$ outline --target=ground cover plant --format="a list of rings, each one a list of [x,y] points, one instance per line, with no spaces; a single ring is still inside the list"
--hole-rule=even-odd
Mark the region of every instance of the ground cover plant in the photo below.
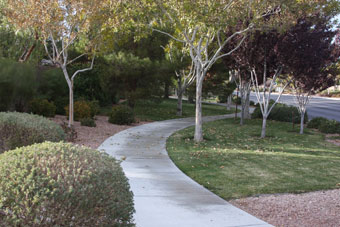
[[[209,123],[204,126],[205,141],[199,144],[193,142],[192,133],[194,129],[192,127],[176,133],[168,139],[167,149],[171,158],[179,168],[196,181],[225,199],[238,198],[261,194],[284,193],[299,193],[318,190],[339,188],[340,180],[340,147],[325,141],[325,135],[319,132],[307,129],[305,135],[300,135],[297,127],[293,129],[290,123],[270,121],[268,127],[268,137],[260,140],[261,120],[250,120],[243,126],[239,126],[237,121],[229,119]]]
[[[177,99],[166,99],[161,101],[140,100],[136,102],[134,109],[134,113],[137,120],[142,121],[158,121],[170,119],[190,117],[195,117],[195,104],[192,104],[186,101],[183,101],[183,111],[182,116],[176,116],[177,104]],[[235,110],[227,111],[226,107],[210,104],[202,104],[203,112],[203,116],[220,115],[233,113]],[[101,108],[101,114],[109,115],[111,108]]]
[[[65,139],[65,134],[62,128],[57,124],[41,116],[31,114],[14,112],[0,112],[0,153],[7,150],[13,149],[17,147],[25,146],[46,141],[58,142]]]
[[[56,143],[46,142],[12,150],[0,155],[0,226],[134,226],[132,221],[133,207],[133,196],[126,178],[118,162],[107,154],[85,147],[64,143]]]

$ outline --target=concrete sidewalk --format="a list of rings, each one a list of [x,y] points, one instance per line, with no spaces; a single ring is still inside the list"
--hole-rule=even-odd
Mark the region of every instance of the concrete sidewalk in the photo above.
[[[233,206],[227,202],[206,189],[188,177],[177,168],[169,158],[165,147],[167,138],[176,131],[185,128],[194,124],[194,118],[170,120],[147,124],[125,130],[107,139],[98,149],[104,151],[118,159],[127,158],[122,163],[123,170],[128,178],[133,192],[136,212],[134,217],[137,227],[205,227],[254,226],[270,226],[270,225]],[[211,121],[235,116],[233,114],[229,115],[210,117],[205,117],[203,121]]]

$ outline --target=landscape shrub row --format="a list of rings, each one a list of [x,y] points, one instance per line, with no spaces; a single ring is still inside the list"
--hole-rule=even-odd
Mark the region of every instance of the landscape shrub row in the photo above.
[[[274,107],[270,113],[268,117],[268,120],[273,120],[285,122],[292,122],[297,124],[300,123],[300,115],[299,111],[297,107],[285,105],[286,104],[277,103]],[[256,106],[255,104],[255,109],[251,116],[254,119],[258,118],[262,118],[262,113],[259,104],[257,104]],[[308,123],[308,114],[306,113],[304,121],[304,123]],[[273,105],[274,101],[270,99],[270,106]]]

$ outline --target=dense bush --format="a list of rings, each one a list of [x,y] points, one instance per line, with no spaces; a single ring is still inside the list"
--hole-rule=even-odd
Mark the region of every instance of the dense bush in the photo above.
[[[82,118],[84,119],[80,119],[81,126],[96,127],[96,125],[95,121],[91,118]]]
[[[90,108],[91,113],[91,117],[93,118],[99,113],[100,109],[99,101],[95,100],[91,100],[93,101],[88,102],[88,104]]]
[[[70,144],[46,142],[13,150],[0,155],[0,223],[6,226],[133,226],[132,217],[134,211],[133,204],[133,196],[126,178],[118,162],[113,158],[104,153],[88,148]]]
[[[314,118],[310,121],[308,122],[307,127],[307,128],[311,128],[318,129],[320,128],[321,124],[327,121],[328,121],[328,119],[321,117],[318,117]]]
[[[339,122],[335,120],[325,120],[327,121],[322,121],[322,122],[319,127],[318,129],[322,132],[325,133],[333,134],[336,133],[340,133],[340,122]]]
[[[0,59],[0,111],[4,111],[15,110],[20,112],[27,111],[29,107],[29,103],[34,96],[36,92],[36,84],[35,86],[36,72],[35,67],[28,64],[20,63],[10,60]]]
[[[39,143],[45,141],[51,141],[55,142],[60,141],[65,139],[65,134],[61,127],[57,124],[41,116],[24,113],[10,112],[6,113],[4,112],[0,112],[0,153],[7,150],[14,149],[14,148],[33,144],[34,143]]]
[[[87,118],[91,118],[91,108],[88,102],[83,100],[78,101],[74,102],[74,119],[75,121],[79,121],[80,119]],[[68,117],[69,113],[69,106],[66,106],[65,109],[66,114]]]
[[[162,83],[163,83],[164,76],[159,76],[162,73],[158,67],[159,65],[147,58],[141,58],[130,53],[118,52],[120,53],[113,54],[106,56],[106,61],[108,62],[110,70],[107,73],[100,75],[101,86],[104,92],[109,96],[111,101],[115,101],[117,97],[127,99],[130,106],[133,107],[138,100],[141,99],[149,98],[160,95]]]
[[[53,102],[50,102],[46,99],[33,99],[30,103],[30,111],[35,114],[47,117],[55,117],[56,107]]]
[[[293,122],[297,124],[300,123],[300,115],[299,111],[297,107],[289,106],[279,103],[274,106],[267,119],[269,120],[273,120],[285,122]],[[251,116],[253,117],[251,118],[262,118],[262,113],[259,104],[257,104],[255,109]],[[306,113],[304,121],[304,123],[308,122],[308,114]],[[269,102],[272,104],[273,102],[274,101]]]
[[[135,122],[134,115],[134,114],[131,108],[127,106],[123,105],[120,105],[112,107],[112,110],[109,117],[109,122],[113,124],[124,125],[128,125]]]

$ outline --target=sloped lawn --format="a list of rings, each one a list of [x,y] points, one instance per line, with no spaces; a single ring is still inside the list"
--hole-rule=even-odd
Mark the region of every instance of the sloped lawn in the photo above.
[[[306,129],[306,135],[299,135],[297,126],[293,129],[292,124],[279,122],[268,122],[267,138],[263,139],[259,138],[261,127],[261,120],[249,120],[243,127],[232,119],[227,119],[204,124],[204,133],[205,141],[199,144],[193,142],[193,127],[177,132],[168,139],[167,149],[171,158],[179,168],[196,181],[223,198],[228,199],[245,197],[253,195],[279,193],[299,193],[318,190],[340,188],[340,147],[325,141],[325,136],[318,132]]]

